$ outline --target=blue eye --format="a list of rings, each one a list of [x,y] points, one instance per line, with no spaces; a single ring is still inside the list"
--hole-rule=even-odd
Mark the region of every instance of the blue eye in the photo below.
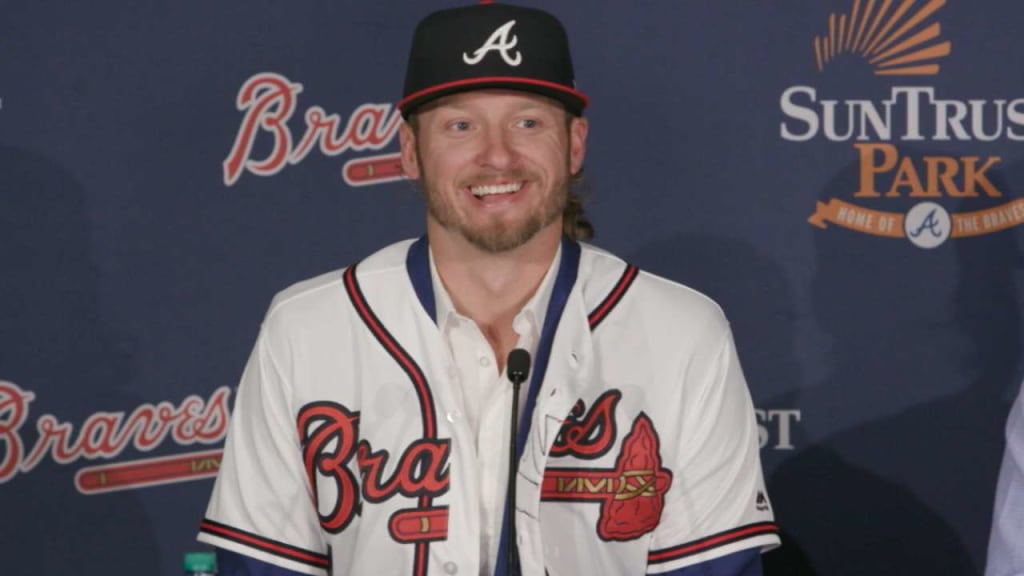
[[[540,123],[535,119],[529,118],[519,120],[518,125],[523,128],[532,128],[537,127]]]
[[[466,131],[470,129],[470,123],[467,121],[455,121],[449,124],[449,129],[456,131]]]

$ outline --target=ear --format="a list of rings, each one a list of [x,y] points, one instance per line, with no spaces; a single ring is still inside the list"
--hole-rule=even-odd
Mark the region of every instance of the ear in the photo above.
[[[410,125],[404,121],[400,126],[399,133],[401,161],[404,174],[410,179],[414,180],[418,180],[420,176],[419,165],[417,158],[416,136]]]
[[[570,175],[576,175],[581,171],[586,153],[586,140],[588,132],[588,121],[584,117],[572,118],[569,128],[569,153]]]

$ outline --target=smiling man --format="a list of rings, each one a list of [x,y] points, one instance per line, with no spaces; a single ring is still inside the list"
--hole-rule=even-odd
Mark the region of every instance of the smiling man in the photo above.
[[[404,170],[409,177],[420,181],[425,193],[428,211],[428,236],[451,235],[485,252],[497,255],[520,247],[542,231],[548,236],[548,244],[557,246],[562,214],[567,201],[570,175],[578,172],[582,164],[587,128],[585,119],[570,116],[556,100],[515,91],[480,90],[443,97],[416,114],[414,123],[403,126],[401,132]]]
[[[567,38],[561,23],[545,11],[488,3],[436,12],[423,20],[414,34],[402,102],[401,156],[405,172],[421,188],[427,207],[426,236],[387,247],[352,266],[293,286],[274,298],[239,389],[220,474],[199,537],[218,548],[220,575],[363,574],[454,574],[750,576],[761,574],[759,553],[779,542],[760,468],[754,413],[727,322],[715,303],[693,290],[639,270],[583,241],[591,229],[570,189],[582,170],[587,142],[586,97],[576,89]]]

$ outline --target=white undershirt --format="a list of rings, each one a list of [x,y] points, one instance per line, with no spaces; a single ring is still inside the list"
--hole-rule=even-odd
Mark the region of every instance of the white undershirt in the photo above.
[[[456,396],[460,398],[465,419],[474,436],[479,481],[481,540],[480,545],[481,575],[493,575],[499,548],[507,484],[511,387],[506,374],[499,374],[494,352],[475,322],[457,312],[439,277],[431,253],[430,264],[438,322],[449,353],[449,375],[454,386]],[[516,347],[526,349],[534,358],[561,256],[560,245],[551,265],[537,290],[513,320],[513,328],[518,336]],[[521,415],[529,385],[528,380],[521,386],[519,400]]]

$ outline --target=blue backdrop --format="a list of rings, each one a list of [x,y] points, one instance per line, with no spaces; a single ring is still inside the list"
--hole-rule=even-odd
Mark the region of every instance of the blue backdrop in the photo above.
[[[819,0],[621,3],[527,2],[555,12],[570,30],[580,89],[592,97],[587,206],[600,244],[644,268],[701,289],[720,302],[731,319],[762,427],[762,456],[785,546],[765,557],[769,575],[979,574],[982,569],[1006,415],[1021,381],[1021,224],[1024,218],[1024,10],[1016,0]],[[3,574],[179,574],[183,553],[203,549],[193,540],[215,473],[234,387],[272,294],[292,282],[351,263],[386,243],[422,233],[424,214],[417,193],[394,172],[396,112],[411,31],[423,14],[458,1],[77,3],[41,1],[0,3],[0,545]]]

